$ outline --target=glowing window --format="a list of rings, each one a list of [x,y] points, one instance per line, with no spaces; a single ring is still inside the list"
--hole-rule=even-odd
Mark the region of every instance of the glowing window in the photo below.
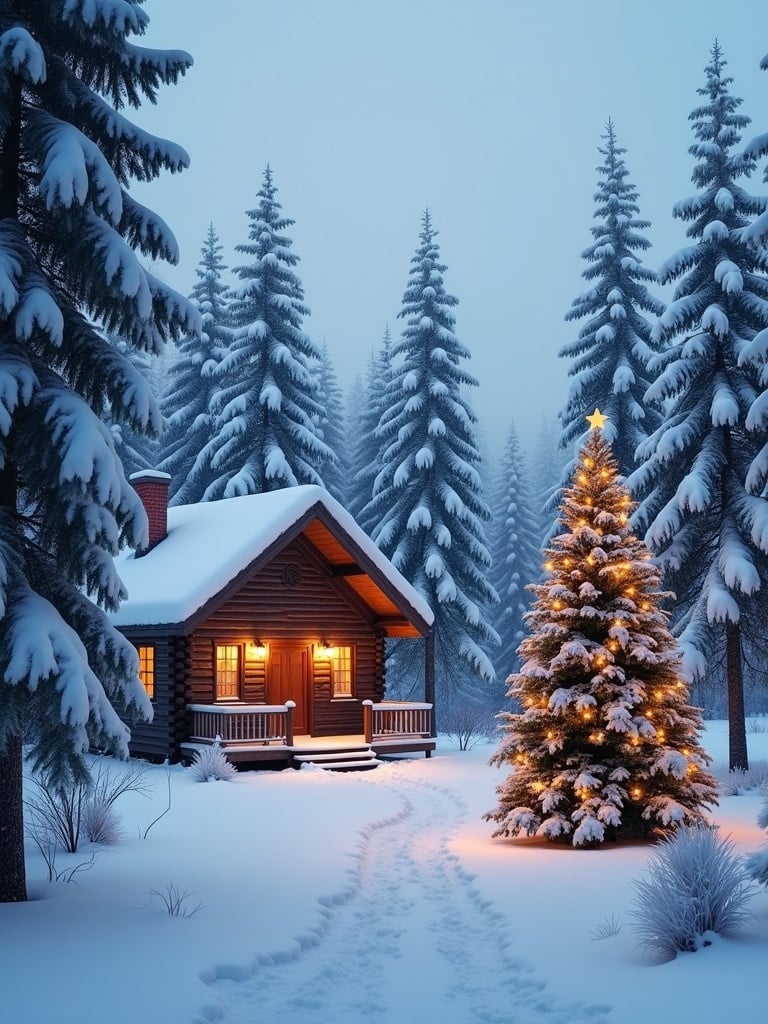
[[[155,691],[155,650],[154,645],[138,646],[139,662],[139,677],[150,699],[154,699]]]
[[[241,645],[235,644],[227,644],[221,645],[217,644],[215,650],[215,668],[216,700],[238,699],[239,695],[241,659]]]
[[[348,646],[336,646],[333,650],[333,654],[331,658],[332,686],[333,697],[352,697],[352,648]]]

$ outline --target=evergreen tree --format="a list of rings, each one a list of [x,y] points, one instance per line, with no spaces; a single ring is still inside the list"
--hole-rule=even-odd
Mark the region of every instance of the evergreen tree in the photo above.
[[[560,509],[563,530],[546,550],[548,579],[534,587],[535,601],[528,620],[529,632],[520,649],[524,665],[513,678],[510,693],[524,710],[502,715],[504,737],[491,762],[514,770],[497,788],[499,804],[485,819],[498,823],[494,835],[534,834],[578,846],[624,835],[643,835],[702,819],[702,807],[716,802],[716,782],[706,769],[710,759],[700,745],[701,714],[689,705],[687,688],[681,676],[678,651],[662,606],[661,576],[645,545],[632,532],[628,524],[632,498],[619,479],[619,467],[600,431],[592,430],[577,460],[573,482],[565,491]]]
[[[533,504],[539,523],[539,545],[540,551],[548,544],[556,529],[559,497],[561,493],[560,480],[567,480],[564,466],[572,461],[571,453],[562,451],[559,446],[559,433],[555,424],[543,417],[534,447],[533,463],[537,469],[533,483]]]
[[[428,211],[424,213],[421,233],[399,317],[406,319],[406,328],[391,354],[403,357],[392,375],[391,405],[382,418],[380,432],[387,446],[368,512],[377,519],[372,538],[433,608],[437,685],[443,699],[460,690],[476,695],[478,679],[489,681],[495,675],[486,648],[499,642],[494,630],[485,622],[485,609],[499,600],[487,578],[490,563],[483,523],[491,517],[481,491],[474,431],[475,415],[461,395],[462,387],[476,386],[476,381],[459,365],[470,353],[454,334],[456,298],[445,291],[439,249]]]
[[[377,516],[370,511],[374,483],[381,469],[381,457],[384,446],[379,431],[379,424],[387,409],[392,370],[391,363],[391,334],[387,325],[382,341],[381,348],[370,356],[367,370],[361,418],[353,451],[350,473],[351,479],[348,510],[370,536],[377,522]]]
[[[159,461],[160,445],[158,438],[114,418],[108,408],[101,417],[109,428],[116,451],[126,477],[141,470],[154,469]],[[110,341],[132,363],[135,370],[145,382],[153,397],[157,397],[157,391],[153,383],[154,373],[153,358],[144,351],[133,349],[117,336],[111,336]]]
[[[121,112],[146,97],[154,103],[159,85],[176,81],[192,62],[188,54],[138,48],[130,39],[143,33],[149,21],[139,2],[37,2],[0,5],[0,464],[0,902],[25,899],[21,793],[21,736],[29,742],[33,765],[52,786],[87,777],[83,756],[90,744],[127,757],[128,732],[113,707],[148,718],[152,711],[139,681],[136,649],[109,622],[103,609],[115,609],[124,595],[111,558],[124,543],[137,544],[146,539],[146,519],[139,499],[127,483],[103,416],[108,409],[114,420],[142,430],[159,430],[161,416],[143,379],[104,334],[113,332],[138,349],[157,352],[166,336],[197,328],[195,310],[143,267],[135,250],[147,257],[177,261],[177,243],[162,220],[129,196],[130,179],[152,180],[163,170],[180,171],[189,161],[183,149],[140,130]]]
[[[504,679],[519,668],[517,649],[525,634],[524,616],[530,605],[530,597],[525,588],[538,579],[540,569],[539,522],[533,511],[528,477],[516,432],[513,425],[509,430],[492,502],[493,517],[491,534],[493,566],[491,581],[501,601],[495,610],[494,625],[500,639],[500,646],[494,657],[498,677]]]
[[[294,222],[283,216],[268,165],[256,208],[246,212],[250,220],[249,242],[236,246],[237,250],[253,258],[249,264],[234,269],[242,283],[235,289],[230,308],[233,326],[233,338],[229,350],[216,369],[222,385],[211,403],[215,415],[214,434],[201,453],[200,460],[209,462],[215,476],[204,492],[204,500],[261,492],[308,483],[323,485],[319,467],[334,455],[318,436],[315,422],[323,414],[311,368],[320,351],[302,329],[303,316],[308,315],[300,280],[294,269],[299,260],[285,231]]]
[[[167,420],[167,432],[164,439],[162,460],[159,468],[171,475],[170,494],[173,505],[199,502],[215,476],[209,462],[202,455],[214,432],[214,418],[210,407],[221,386],[214,371],[227,353],[231,338],[229,307],[229,291],[222,278],[226,268],[221,255],[222,249],[215,228],[211,223],[200,252],[201,257],[196,273],[198,278],[191,292],[191,300],[201,313],[203,328],[201,335],[190,334],[181,341],[177,360],[170,369],[162,401],[162,411]]]
[[[744,238],[754,243],[764,243],[768,232],[768,208],[754,219],[744,232]],[[753,138],[745,148],[744,154],[747,160],[754,161],[768,155],[768,131]],[[768,53],[761,59],[760,66],[762,70],[768,70]],[[764,180],[768,183],[768,165],[764,171]]]
[[[315,370],[319,399],[322,410],[316,420],[317,433],[330,450],[331,455],[323,459],[318,468],[321,477],[328,492],[342,504],[346,506],[350,467],[348,435],[345,420],[343,396],[331,359],[327,343],[324,340],[320,353],[320,358]]]
[[[605,159],[597,169],[600,179],[594,197],[596,204],[591,244],[581,255],[588,265],[582,274],[590,288],[575,299],[565,319],[570,321],[587,319],[575,340],[561,347],[559,356],[572,360],[568,371],[573,380],[566,406],[559,416],[563,425],[561,447],[568,448],[584,436],[584,415],[597,406],[607,415],[606,439],[612,444],[623,476],[634,468],[636,447],[661,423],[659,411],[644,408],[643,397],[652,379],[647,368],[653,352],[650,343],[651,323],[643,313],[659,316],[664,306],[647,291],[646,283],[656,281],[656,273],[643,265],[639,253],[650,249],[650,243],[641,232],[651,224],[639,218],[638,191],[629,181],[623,154],[627,151],[617,144],[613,123],[609,119],[604,136],[605,144],[598,149]],[[554,508],[559,504],[559,495],[554,498]],[[571,474],[568,467],[564,480]]]
[[[677,596],[675,631],[679,634],[688,678],[701,676],[725,644],[730,728],[730,766],[747,768],[742,671],[742,643],[763,634],[768,610],[768,507],[760,495],[766,472],[749,472],[767,432],[749,429],[760,390],[760,372],[751,360],[753,351],[762,347],[759,335],[768,325],[768,255],[743,239],[751,217],[765,209],[766,199],[750,196],[738,181],[755,165],[735,149],[748,118],[736,112],[742,101],[731,95],[721,49],[716,42],[706,72],[706,86],[697,91],[706,99],[690,116],[697,141],[689,150],[697,161],[692,177],[699,193],[676,204],[675,216],[690,223],[686,234],[695,241],[672,256],[661,269],[662,282],[678,281],[673,301],[654,328],[654,342],[661,350],[658,361],[661,373],[646,395],[647,401],[666,407],[666,421],[637,451],[643,462],[627,481],[635,493],[644,497],[634,519],[666,574],[667,583]]]

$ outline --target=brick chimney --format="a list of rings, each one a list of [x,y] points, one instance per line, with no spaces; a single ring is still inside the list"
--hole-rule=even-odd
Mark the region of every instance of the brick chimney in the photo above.
[[[162,472],[151,470],[143,470],[130,475],[129,481],[143,503],[147,515],[149,528],[148,535],[148,545],[138,550],[136,555],[142,555],[150,550],[167,536],[167,516],[168,492],[171,479],[170,475]]]

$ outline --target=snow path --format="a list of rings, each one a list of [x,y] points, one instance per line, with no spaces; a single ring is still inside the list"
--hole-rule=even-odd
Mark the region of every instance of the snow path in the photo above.
[[[349,888],[321,901],[322,920],[314,930],[298,938],[293,949],[259,955],[250,966],[221,965],[205,978],[216,997],[195,1024],[224,1021],[236,1024],[290,1020],[298,1024],[321,1022],[328,1024],[405,1024],[418,1020],[433,1021],[435,1007],[450,1006],[439,1024],[582,1024],[607,1024],[609,1007],[560,1001],[551,995],[529,965],[510,953],[512,933],[504,917],[479,895],[448,844],[466,815],[466,805],[452,790],[409,778],[395,765],[377,769],[380,779],[364,783],[390,786],[402,801],[402,810],[395,816],[363,829]],[[521,923],[514,936],[515,945],[524,945]]]

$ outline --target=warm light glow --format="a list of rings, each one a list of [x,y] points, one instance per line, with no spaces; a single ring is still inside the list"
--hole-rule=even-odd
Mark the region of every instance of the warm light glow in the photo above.
[[[554,735],[552,731],[548,731],[547,734],[547,738],[548,740],[552,740]]]
[[[642,790],[638,787],[634,787],[632,790],[632,796],[636,798],[640,798],[642,794]]]
[[[559,600],[555,600],[557,601],[554,601],[552,606],[554,610],[559,610],[562,608],[562,604]]]
[[[257,640],[249,645],[249,652],[252,658],[258,660],[265,660],[267,653],[267,649],[265,644],[263,644],[261,640]]]
[[[322,641],[320,645],[320,652],[323,657],[329,659],[333,658],[335,651],[335,647],[327,641]]]
[[[547,571],[551,571],[554,569],[554,565],[552,561],[550,560],[549,560],[544,562],[544,567]]]

